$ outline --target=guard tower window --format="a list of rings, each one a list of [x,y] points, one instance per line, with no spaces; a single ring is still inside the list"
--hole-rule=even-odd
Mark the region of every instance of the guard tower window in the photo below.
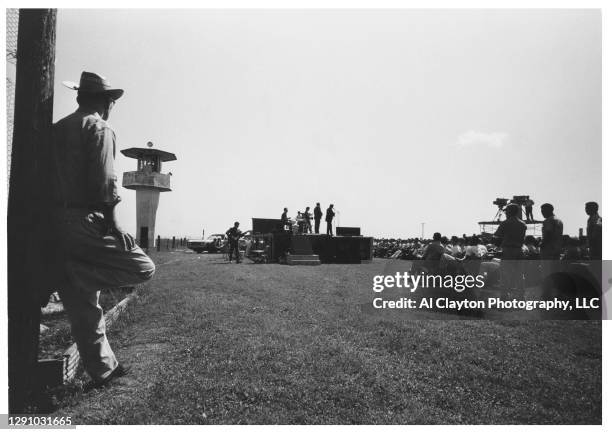
[[[161,167],[160,160],[159,156],[144,156],[138,160],[138,170],[148,172],[155,172],[159,173],[161,171]]]

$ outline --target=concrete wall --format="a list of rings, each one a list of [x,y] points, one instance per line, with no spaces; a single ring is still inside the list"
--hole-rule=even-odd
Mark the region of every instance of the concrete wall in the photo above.
[[[160,191],[170,191],[170,175],[153,172],[132,171],[123,173],[123,187],[136,190],[136,189],[150,187],[157,189]]]
[[[153,189],[140,189],[136,191],[137,212],[136,221],[136,237],[141,247],[145,247],[141,238],[141,227],[148,227],[148,247],[151,248],[154,246],[155,234],[155,228],[156,214],[159,202],[160,191]]]

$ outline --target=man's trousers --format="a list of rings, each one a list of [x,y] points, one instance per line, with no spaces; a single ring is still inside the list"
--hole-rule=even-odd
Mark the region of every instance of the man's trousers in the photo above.
[[[333,236],[332,222],[330,221],[326,221],[327,225],[326,235],[331,235]]]
[[[322,220],[315,218],[315,234],[319,234],[320,226],[320,221]]]
[[[232,261],[232,258],[234,254],[237,262],[241,262],[240,261],[239,242],[234,242],[236,243],[230,243],[229,248],[229,261]]]
[[[104,379],[117,367],[118,363],[106,337],[103,312],[99,302],[100,290],[141,283],[150,279],[155,271],[155,266],[151,259],[137,246],[130,250],[124,250],[114,236],[106,235],[103,215],[98,212],[91,212],[85,209],[60,209],[53,212],[53,230],[57,231],[60,242],[64,268],[65,282],[58,291],[71,325],[71,330],[86,370],[93,379],[99,381]]]

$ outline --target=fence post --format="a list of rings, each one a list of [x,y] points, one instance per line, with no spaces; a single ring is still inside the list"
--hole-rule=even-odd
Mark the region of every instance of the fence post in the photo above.
[[[176,239],[175,241],[175,236],[173,236],[172,239],[172,248],[174,251],[175,247],[175,245]]]
[[[14,120],[7,222],[8,233],[7,242],[8,253],[7,257],[8,349],[9,413],[21,413],[24,409],[26,396],[34,387],[33,381],[37,362],[40,315],[40,296],[46,296],[46,283],[37,278],[46,276],[44,270],[51,260],[38,258],[32,247],[41,248],[40,240],[35,238],[42,227],[44,208],[49,206],[41,196],[42,188],[50,180],[46,171],[46,161],[52,122],[56,24],[56,9],[19,9]],[[38,209],[42,203],[42,212]]]
[[[157,251],[159,252],[161,249],[161,237],[162,236],[158,235],[157,240]]]

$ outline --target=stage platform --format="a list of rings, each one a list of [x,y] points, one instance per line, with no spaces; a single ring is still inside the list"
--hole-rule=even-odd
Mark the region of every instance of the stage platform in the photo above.
[[[272,234],[273,242],[272,257],[273,261],[278,261],[285,256],[287,252],[293,255],[318,255],[321,263],[358,264],[362,262],[368,262],[372,260],[373,250],[373,238],[360,236],[332,236],[312,234],[304,234],[296,235],[283,232],[277,232]]]

